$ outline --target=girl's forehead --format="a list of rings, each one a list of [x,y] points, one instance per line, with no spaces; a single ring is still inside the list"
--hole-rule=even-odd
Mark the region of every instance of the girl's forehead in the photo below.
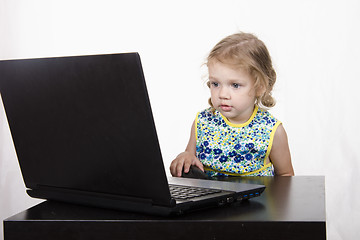
[[[226,68],[236,72],[249,72],[247,67],[242,64],[229,61],[220,61],[216,59],[211,59],[213,60],[208,61],[207,66],[209,71],[216,69],[222,68],[222,69]]]
[[[220,62],[213,62],[209,64],[208,63],[209,78],[214,79],[221,80],[232,80],[230,81],[239,80],[252,80],[252,76],[250,75],[248,71],[241,67],[222,63]]]

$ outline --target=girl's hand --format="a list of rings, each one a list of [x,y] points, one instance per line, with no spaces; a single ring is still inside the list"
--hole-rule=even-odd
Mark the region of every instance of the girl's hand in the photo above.
[[[183,169],[185,173],[188,173],[191,165],[194,165],[198,167],[203,171],[204,171],[203,165],[198,159],[195,155],[187,151],[180,153],[172,162],[170,166],[170,169],[172,176],[177,177],[181,177],[182,173]]]

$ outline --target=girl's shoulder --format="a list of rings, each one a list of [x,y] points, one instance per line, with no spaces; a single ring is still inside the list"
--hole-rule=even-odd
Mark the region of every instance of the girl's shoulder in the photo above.
[[[221,114],[217,111],[210,107],[211,108],[207,108],[199,112],[196,118],[196,126],[199,127],[204,127],[217,128],[221,126],[226,126],[226,123]]]
[[[207,108],[199,112],[198,111],[197,118],[200,119],[206,119],[211,120],[209,119],[219,118],[220,116],[219,112],[210,107],[208,108]]]
[[[266,109],[258,108],[258,111],[254,119],[255,122],[261,123],[265,123],[270,125],[274,125],[278,122],[281,123],[274,115],[267,110]]]
[[[200,116],[204,117],[213,115],[214,112],[213,112],[211,107],[204,109],[199,112],[198,111],[198,115],[202,115]]]

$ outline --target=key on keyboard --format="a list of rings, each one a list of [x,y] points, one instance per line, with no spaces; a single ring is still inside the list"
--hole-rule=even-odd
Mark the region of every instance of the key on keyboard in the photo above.
[[[184,200],[192,198],[199,197],[207,195],[221,192],[221,190],[204,188],[199,187],[185,186],[169,184],[169,187],[171,195],[175,200]]]

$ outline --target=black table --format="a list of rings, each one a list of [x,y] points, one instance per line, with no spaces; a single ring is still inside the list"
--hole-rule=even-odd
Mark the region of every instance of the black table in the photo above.
[[[172,217],[164,217],[152,216],[106,209],[88,207],[57,202],[46,201],[4,220],[4,240],[11,240],[20,239],[24,240],[59,239],[107,239],[179,239],[186,240],[194,239],[198,240],[205,239],[273,239],[279,240],[304,239],[309,240],[314,239],[318,240],[326,238],[325,197],[325,179],[321,176],[296,176],[294,177],[250,177],[223,179],[224,180],[239,181],[249,183],[264,184],[267,188],[261,196],[247,201],[238,202],[228,206],[190,213],[182,216]]]

